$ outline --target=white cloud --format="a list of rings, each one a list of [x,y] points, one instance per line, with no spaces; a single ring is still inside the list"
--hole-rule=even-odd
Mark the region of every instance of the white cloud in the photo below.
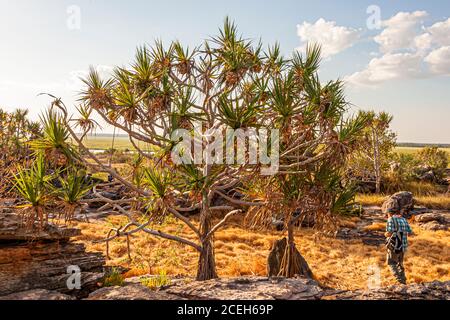
[[[415,37],[414,40],[414,46],[420,51],[427,50],[432,46],[433,40],[432,36],[428,33],[424,33],[420,35]]]
[[[430,54],[425,57],[424,61],[428,63],[430,67],[431,72],[435,74],[444,75],[450,75],[450,46],[444,46],[446,47],[441,47],[432,51]]]
[[[379,58],[373,58],[368,65],[363,71],[357,72],[349,76],[345,79],[348,83],[369,86],[379,84],[388,80],[423,77],[425,74],[422,68],[422,58],[420,55],[411,53],[388,53]]]
[[[322,46],[322,56],[325,58],[329,57],[343,51],[356,43],[360,37],[361,31],[349,27],[337,26],[335,21],[327,21],[321,18],[312,24],[307,22],[297,26],[297,34],[300,38],[302,45],[297,49],[302,51],[305,50],[307,42],[316,43],[320,43]]]
[[[432,26],[419,28],[420,23],[428,14],[423,11],[409,12],[401,12],[387,20],[383,21],[381,25],[386,28],[373,40],[380,45],[379,47],[380,57],[376,57],[371,60],[365,69],[346,77],[347,82],[351,84],[358,85],[373,86],[389,80],[408,79],[413,79],[436,76],[450,75],[450,18],[446,20],[434,23]]]
[[[437,44],[437,45],[446,46],[450,45],[450,18],[449,18],[445,21],[438,22],[433,25],[426,30],[432,35],[433,42]]]
[[[402,49],[413,47],[415,38],[417,34],[417,29],[419,25],[428,14],[424,11],[417,11],[413,12],[399,12],[394,16],[387,20],[382,21],[381,25],[385,28],[380,34],[374,37],[374,41],[380,45],[380,50],[385,53],[393,52]]]
[[[446,20],[438,22],[427,28],[424,28],[424,32],[420,35],[416,36],[414,40],[415,46],[418,50],[426,50],[431,48],[434,46],[446,46],[450,45],[450,18]]]

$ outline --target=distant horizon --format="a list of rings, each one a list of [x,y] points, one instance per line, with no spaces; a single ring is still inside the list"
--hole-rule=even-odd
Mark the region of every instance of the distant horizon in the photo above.
[[[450,143],[445,143],[427,142],[421,143],[423,142],[412,142],[408,141],[404,142],[405,141],[399,141],[401,142],[396,142],[396,145],[402,147],[407,147],[408,144],[416,146],[436,146],[444,148],[450,148]],[[101,133],[92,133],[87,135],[87,137],[113,137],[114,133],[107,132],[103,132]],[[128,134],[120,133],[114,135],[117,137],[125,138],[129,136]],[[83,133],[75,133],[79,136],[83,135],[81,134]]]

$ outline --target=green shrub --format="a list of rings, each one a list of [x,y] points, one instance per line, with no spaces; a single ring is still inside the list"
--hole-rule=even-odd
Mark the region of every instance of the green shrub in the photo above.
[[[146,286],[152,289],[159,288],[165,286],[167,286],[171,284],[171,279],[167,276],[166,271],[162,270],[161,270],[157,276],[147,277],[141,279],[141,283]]]
[[[436,147],[426,147],[418,152],[417,157],[421,164],[422,165],[426,166],[431,168],[438,179],[442,179],[443,178],[448,165],[448,158],[446,152]]]
[[[123,276],[120,271],[120,270],[116,268],[112,268],[111,272],[105,277],[103,284],[106,287],[118,286],[122,286],[124,284],[124,280]]]

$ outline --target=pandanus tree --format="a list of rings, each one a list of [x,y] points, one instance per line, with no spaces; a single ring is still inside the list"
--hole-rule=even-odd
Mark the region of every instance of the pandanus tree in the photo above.
[[[243,183],[260,175],[271,175],[278,181],[277,190],[293,188],[293,195],[286,198],[288,203],[307,203],[306,196],[315,199],[313,188],[306,192],[298,184],[307,178],[312,179],[319,164],[342,157],[348,148],[347,141],[339,129],[344,111],[344,102],[341,83],[337,81],[322,86],[317,76],[320,53],[319,46],[310,46],[305,57],[297,53],[290,59],[282,58],[278,44],[264,51],[262,46],[240,36],[234,24],[227,19],[218,36],[208,39],[200,46],[190,50],[176,41],[165,47],[159,40],[151,47],[138,47],[134,62],[128,67],[116,67],[110,79],[102,79],[95,68],[91,68],[80,99],[108,124],[127,133],[131,142],[142,158],[146,159],[138,179],[134,176],[132,180],[118,174],[89,151],[68,125],[72,137],[92,160],[86,164],[107,172],[134,192],[147,209],[143,220],[136,218],[135,212],[127,212],[118,203],[113,206],[129,217],[130,223],[109,234],[105,242],[120,236],[128,237],[139,231],[179,242],[192,247],[199,252],[197,280],[205,280],[217,277],[214,252],[214,234],[233,216],[250,207],[263,207],[266,202],[259,199],[243,198],[241,193],[231,191]],[[182,221],[198,238],[194,241],[160,231],[157,225],[170,215]],[[185,217],[184,212],[199,210],[198,224]],[[66,108],[59,99],[53,104],[62,110],[67,123],[70,119]],[[151,145],[156,152],[150,153],[138,148],[140,144]],[[214,213],[223,213],[223,218],[217,222],[213,219]],[[248,142],[248,148],[239,154],[240,147]],[[217,204],[216,198],[224,200],[226,204]]]
[[[311,277],[312,273],[306,261],[296,248],[294,233],[295,227],[300,225],[306,220],[324,234],[336,229],[336,217],[353,204],[355,190],[352,185],[343,181],[343,168],[349,156],[356,147],[368,120],[367,116],[362,114],[352,117],[345,117],[348,106],[343,93],[343,83],[339,81],[331,81],[324,85],[320,83],[317,75],[320,59],[320,48],[316,46],[307,47],[306,57],[295,52],[285,77],[276,78],[272,85],[268,87],[269,106],[278,111],[273,125],[280,130],[280,173],[268,178],[256,177],[256,181],[250,182],[263,186],[264,194],[260,195],[265,205],[251,208],[246,215],[246,224],[252,228],[272,228],[274,222],[283,222],[288,235],[287,241],[281,258],[269,273],[273,275],[291,277],[298,275]],[[250,189],[249,193],[255,196],[254,191]]]

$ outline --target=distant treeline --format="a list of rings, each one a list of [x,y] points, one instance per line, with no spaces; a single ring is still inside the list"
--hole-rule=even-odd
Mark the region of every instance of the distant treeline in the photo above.
[[[442,144],[422,143],[397,143],[397,146],[400,147],[411,147],[418,148],[431,147],[446,148],[450,148],[450,144]]]
[[[113,136],[113,134],[111,133],[95,133],[93,134],[89,134],[88,137],[108,138],[112,138]],[[128,134],[115,134],[116,137],[128,138]],[[83,135],[81,133],[77,133],[78,137],[79,136]]]
[[[400,147],[422,148],[427,147],[450,148],[450,142],[449,144],[437,143],[418,143],[404,142],[400,142],[402,143],[397,143],[397,146]],[[90,134],[89,137],[106,138],[112,138],[114,134],[108,133],[97,133],[95,134]],[[128,134],[116,134],[116,137],[123,138],[128,138]]]

